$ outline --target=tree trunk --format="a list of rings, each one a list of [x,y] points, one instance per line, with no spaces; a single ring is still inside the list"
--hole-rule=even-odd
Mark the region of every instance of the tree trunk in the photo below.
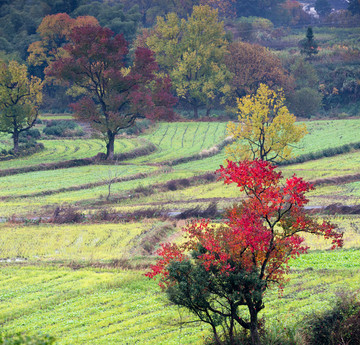
[[[194,116],[193,114],[194,119],[198,119],[198,107],[195,103],[195,105],[193,105]]]
[[[13,134],[13,149],[14,153],[17,153],[19,150],[19,133],[18,131],[14,131]]]
[[[113,132],[109,131],[108,131],[107,135],[108,137],[108,141],[106,145],[107,152],[106,153],[106,159],[108,160],[112,160],[114,157],[114,147],[115,135]]]
[[[256,310],[251,308],[253,310],[250,310],[250,331],[251,335],[252,345],[260,345],[260,337],[258,331],[258,323],[257,312]]]
[[[211,107],[208,107],[206,110],[206,116],[209,117],[211,112]]]

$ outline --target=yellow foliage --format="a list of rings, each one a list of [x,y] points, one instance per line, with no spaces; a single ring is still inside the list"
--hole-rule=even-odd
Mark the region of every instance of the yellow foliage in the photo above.
[[[172,79],[172,83],[178,97],[184,99],[195,108],[202,106],[211,108],[213,101],[218,95],[221,100],[230,90],[228,83],[231,75],[224,63],[224,58],[227,51],[227,42],[225,38],[224,24],[218,20],[218,12],[208,6],[194,6],[192,15],[187,20],[181,19],[174,13],[170,13],[164,18],[158,16],[156,28],[146,40],[148,47],[156,53],[156,59],[163,71],[167,71]]]
[[[229,135],[236,139],[234,143],[226,147],[227,157],[232,160],[259,159],[273,162],[277,162],[289,159],[292,155],[292,150],[291,145],[300,141],[307,132],[305,124],[295,124],[296,118],[287,108],[284,104],[285,100],[282,91],[276,92],[268,88],[265,84],[261,84],[255,95],[249,95],[237,100],[238,106],[238,123],[229,122],[227,129]]]

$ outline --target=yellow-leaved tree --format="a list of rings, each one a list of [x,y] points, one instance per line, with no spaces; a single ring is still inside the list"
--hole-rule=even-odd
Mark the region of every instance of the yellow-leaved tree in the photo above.
[[[284,104],[285,99],[281,90],[277,92],[268,88],[265,84],[260,84],[256,94],[246,96],[238,100],[238,123],[230,122],[227,127],[228,134],[236,140],[226,147],[226,152],[229,159],[237,161],[247,159],[251,160],[258,159],[275,163],[292,158],[292,145],[300,141],[307,132],[305,124],[295,124],[296,118],[287,108]]]
[[[224,102],[224,96],[231,91],[229,83],[231,75],[224,62],[228,43],[225,36],[224,23],[218,20],[218,11],[207,6],[194,6],[192,14],[187,20],[181,19],[174,13],[169,13],[166,18],[158,17],[156,27],[146,40],[147,46],[156,53],[156,59],[162,71],[170,75],[177,97],[192,107],[194,112],[194,117],[198,118],[198,109],[205,106],[208,116],[216,101]]]
[[[12,134],[14,148],[14,152],[17,153],[19,149],[19,134],[29,129],[34,125],[38,115],[38,110],[42,100],[42,91],[43,83],[38,77],[28,77],[28,73],[27,66],[19,63],[15,61],[11,61],[7,64],[0,60],[0,132]]]

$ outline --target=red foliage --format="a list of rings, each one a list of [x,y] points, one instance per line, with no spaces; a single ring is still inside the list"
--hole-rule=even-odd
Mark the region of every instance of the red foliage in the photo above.
[[[167,286],[175,282],[167,280],[168,274],[167,267],[172,260],[186,260],[185,252],[202,249],[197,258],[207,270],[215,269],[223,274],[240,271],[257,272],[259,279],[266,282],[264,292],[268,284],[273,283],[282,284],[289,260],[307,251],[308,247],[303,244],[303,238],[299,236],[300,232],[316,234],[332,241],[332,248],[341,247],[343,243],[342,234],[335,232],[335,226],[325,221],[320,223],[315,219],[306,214],[304,207],[308,201],[304,194],[315,187],[295,175],[281,184],[282,176],[281,172],[274,171],[276,167],[267,162],[256,160],[236,163],[229,161],[226,167],[222,167],[217,171],[225,184],[236,183],[240,190],[246,193],[247,198],[239,205],[235,206],[228,211],[226,223],[219,225],[210,225],[208,221],[192,221],[184,230],[187,234],[187,241],[181,246],[167,244],[157,253],[162,257],[147,275],[148,277],[161,276],[161,286]]]
[[[72,106],[78,117],[91,123],[94,127],[102,132],[107,139],[107,157],[111,157],[113,153],[113,146],[115,135],[122,129],[132,126],[137,118],[146,117],[153,120],[166,119],[172,119],[173,115],[172,107],[176,102],[176,98],[171,95],[170,90],[171,84],[169,80],[160,78],[156,75],[158,68],[153,52],[146,48],[138,47],[135,52],[132,66],[127,66],[125,62],[129,51],[125,40],[122,35],[115,35],[110,29],[92,25],[87,25],[72,28],[70,35],[70,43],[64,47],[67,55],[52,63],[46,71],[47,75],[53,76],[64,82],[75,84],[86,90],[87,96]]]

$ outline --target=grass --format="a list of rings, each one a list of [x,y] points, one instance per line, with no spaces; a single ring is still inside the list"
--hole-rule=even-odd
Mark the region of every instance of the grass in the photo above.
[[[90,165],[90,166],[34,172],[22,174],[0,177],[0,196],[17,196],[27,194],[55,191],[64,188],[68,188],[75,187],[98,182],[105,182],[112,178],[120,178],[129,175],[134,175],[140,173],[155,171],[158,168],[147,166],[145,172],[143,166],[131,165]],[[29,180],[33,182],[30,185]]]
[[[0,162],[0,170],[14,168],[18,168],[43,164],[52,163],[75,159],[89,158],[94,156],[100,152],[105,152],[105,144],[102,140],[96,139],[75,139],[71,140],[52,140],[38,141],[43,143],[45,147],[45,150],[26,157],[9,160]],[[131,139],[118,139],[115,143],[115,153],[127,152],[142,145],[140,141]]]
[[[176,158],[187,157],[199,153],[203,150],[209,149],[222,141],[225,137],[225,133],[226,123],[214,122],[209,123],[205,122],[180,122],[178,123],[161,123],[155,131],[143,137],[158,146],[158,150],[154,153],[150,155],[132,160],[133,163],[158,163],[163,161],[172,160]]]
[[[179,321],[191,321],[190,315],[170,305],[155,282],[144,278],[144,272],[111,268],[105,265],[117,259],[126,259],[135,264],[153,261],[150,252],[156,249],[159,240],[151,235],[164,225],[159,221],[144,220],[140,223],[113,224],[109,223],[55,225],[51,224],[25,225],[4,223],[0,225],[0,306],[0,316],[4,332],[50,333],[58,339],[57,344],[109,345],[114,344],[202,344],[209,331],[207,327],[192,323],[179,325]],[[226,160],[223,152],[211,157],[179,164],[165,169],[159,163],[183,157],[190,157],[219,143],[225,136],[225,123],[182,123],[158,124],[156,130],[141,137],[157,145],[158,150],[152,154],[127,161],[127,165],[98,165],[14,175],[0,178],[0,197],[14,196],[0,202],[0,216],[10,218],[12,214],[29,217],[29,224],[34,217],[50,215],[56,206],[74,205],[82,212],[94,213],[98,210],[113,210],[120,213],[159,207],[164,210],[181,210],[198,206],[207,207],[212,199],[217,198],[219,208],[226,208],[239,194],[235,186],[225,186],[221,181],[198,185],[172,191],[159,191],[149,196],[133,197],[133,190],[138,187],[153,189],[153,185],[215,170]],[[305,240],[314,250],[291,262],[290,283],[286,285],[280,298],[276,289],[267,294],[264,314],[269,323],[284,322],[290,326],[297,325],[306,314],[314,310],[322,310],[330,307],[339,289],[357,289],[360,278],[360,218],[356,216],[339,216],[330,218],[345,232],[345,250],[328,251],[329,244],[309,235]],[[360,120],[308,121],[309,135],[298,145],[297,154],[303,154],[359,141],[357,134],[360,130]],[[104,142],[93,139],[44,141],[47,150],[28,157],[0,163],[0,169],[27,166],[93,156],[104,149]],[[329,178],[359,173],[360,152],[345,154],[281,168],[286,176],[296,173],[307,179]],[[360,182],[352,182],[336,186],[328,185],[319,186],[310,196],[311,205],[326,205],[333,202],[356,203],[360,196]],[[62,188],[71,188],[105,180],[111,171],[115,176],[124,177],[140,173],[154,173],[148,177],[112,184],[112,202],[106,203],[107,185],[71,191],[58,192]],[[126,151],[142,145],[142,139],[116,139],[116,151]],[[31,194],[58,190],[54,194],[35,196]],[[146,253],[140,249],[149,244],[152,250]],[[17,264],[5,260],[16,258],[23,260]],[[168,236],[176,236],[170,232],[163,236],[163,240]],[[29,193],[27,199],[18,196]],[[178,222],[179,228],[185,222]]]
[[[31,334],[40,331],[54,335],[58,340],[55,344],[94,344],[98,345],[105,344],[201,344],[204,336],[209,335],[209,329],[204,325],[200,326],[192,323],[179,325],[179,321],[190,321],[189,315],[168,304],[166,298],[154,281],[149,281],[138,271],[125,271],[88,268],[76,271],[66,268],[47,266],[2,266],[0,273],[0,316],[3,321],[2,328],[8,332],[20,332],[25,330]],[[290,283],[286,284],[282,294],[278,294],[276,289],[268,292],[265,302],[266,307],[261,315],[271,322],[281,321],[289,327],[299,324],[302,318],[309,313],[330,308],[338,291],[342,289],[357,289],[360,276],[359,251],[355,250],[341,251],[338,256],[332,252],[315,252],[304,256],[304,261],[295,260],[292,264],[293,269],[289,275]],[[346,260],[336,261],[341,257],[346,257]]]
[[[25,226],[21,225],[5,224],[0,226],[0,251],[2,259],[10,259],[19,258],[29,261],[79,261],[83,262],[106,261],[123,258],[135,249],[139,245],[138,241],[143,233],[159,226],[158,221],[145,221],[141,223],[111,224],[69,224],[63,225],[49,224],[31,225]]]
[[[11,332],[16,332],[26,330],[31,334],[41,329],[43,333],[50,333],[56,336],[58,340],[57,344],[98,344],[178,344],[180,336],[182,344],[198,344],[201,337],[200,328],[191,324],[183,326],[181,333],[174,324],[179,316],[177,308],[166,306],[166,299],[160,294],[157,286],[142,275],[142,272],[94,269],[75,271],[65,268],[43,267],[24,267],[20,269],[9,266],[2,269],[0,273],[1,277],[0,289],[1,293],[1,318],[6,326],[2,329]]]

